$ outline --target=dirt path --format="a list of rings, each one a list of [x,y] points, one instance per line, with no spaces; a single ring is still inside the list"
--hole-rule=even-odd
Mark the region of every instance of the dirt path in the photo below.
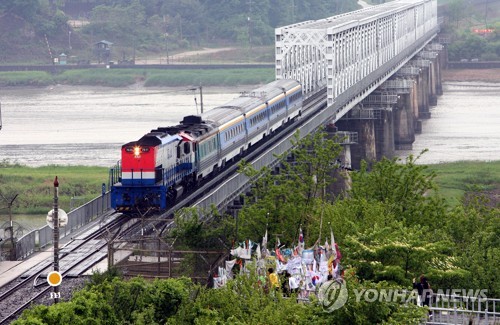
[[[500,82],[500,69],[449,69],[447,70],[442,70],[442,81],[468,81],[491,82]]]
[[[185,61],[191,61],[190,59],[197,56],[233,50],[235,48],[229,47],[223,48],[204,48],[200,50],[196,50],[183,52],[171,55],[169,55],[168,60],[169,64],[181,63],[185,63]],[[161,57],[155,57],[147,58],[149,57],[142,58],[140,57],[136,58],[135,63],[138,64],[163,64],[167,63],[167,56]]]

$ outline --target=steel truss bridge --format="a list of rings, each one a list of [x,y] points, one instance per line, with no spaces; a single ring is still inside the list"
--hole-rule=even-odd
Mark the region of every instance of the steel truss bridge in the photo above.
[[[275,29],[276,79],[297,79],[303,86],[305,95],[327,87],[327,105],[336,107],[336,114],[332,117],[335,121],[346,114],[351,108],[362,100],[407,63],[436,37],[439,29],[437,13],[437,0],[399,0],[320,20],[303,22]]]

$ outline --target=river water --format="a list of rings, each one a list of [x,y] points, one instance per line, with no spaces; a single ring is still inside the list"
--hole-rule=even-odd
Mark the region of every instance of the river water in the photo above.
[[[199,91],[191,91],[184,88],[153,89],[147,88],[129,88],[123,89],[56,86],[42,89],[5,89],[0,91],[0,99],[2,106],[3,128],[0,132],[0,161],[5,159],[30,166],[39,166],[52,164],[65,165],[82,165],[112,167],[120,158],[121,145],[127,142],[137,140],[144,134],[157,127],[177,124],[186,115],[196,114],[202,109]],[[220,105],[238,96],[243,89],[235,88],[222,88],[203,89],[203,98],[204,110]]]
[[[0,133],[0,161],[7,160],[34,167],[53,164],[64,165],[81,165],[111,167],[119,160],[121,144],[138,139],[144,134],[157,127],[177,124],[185,115],[196,114],[200,109],[199,92],[188,91],[184,88],[155,89],[136,87],[121,89],[112,88],[55,86],[41,89],[0,89],[3,127]],[[438,98],[438,105],[431,109],[432,119],[422,121],[423,133],[418,135],[411,151],[397,151],[398,156],[416,155],[426,147],[430,151],[422,156],[419,162],[425,164],[463,160],[500,160],[500,84],[465,82],[444,83],[444,95]],[[253,87],[235,87],[231,88],[203,88],[204,110],[223,104],[238,95],[242,91]]]

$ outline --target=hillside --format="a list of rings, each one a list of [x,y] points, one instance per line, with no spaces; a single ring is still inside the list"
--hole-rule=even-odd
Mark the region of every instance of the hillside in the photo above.
[[[274,28],[305,20],[319,19],[359,8],[356,0],[313,0],[306,2],[294,1],[291,6],[287,0],[254,0],[250,2],[243,0],[226,1],[220,0],[202,2],[198,0],[187,1],[161,0],[136,1],[130,0],[69,0],[63,1],[27,0],[19,1],[0,1],[0,64],[50,64],[53,58],[64,52],[72,62],[97,60],[96,43],[105,40],[112,43],[112,56],[108,59],[114,61],[151,56],[168,56],[176,53],[208,47],[245,47],[250,49],[274,44]]]

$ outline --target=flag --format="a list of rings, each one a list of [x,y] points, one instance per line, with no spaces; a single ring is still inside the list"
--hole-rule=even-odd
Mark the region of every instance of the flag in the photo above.
[[[337,253],[337,244],[335,242],[333,231],[331,227],[330,226],[331,234],[331,248],[333,259],[336,260],[338,258]]]
[[[297,250],[299,255],[301,255],[303,250],[304,250],[304,239],[303,232],[300,226],[299,233],[298,246],[298,250]]]
[[[285,260],[282,254],[281,253],[280,248],[277,246],[275,249],[276,256],[277,260],[278,260],[283,263],[285,262]]]
[[[268,235],[267,228],[264,236],[262,240],[261,253],[263,258],[264,258],[269,255],[270,255],[268,250],[267,247]]]

